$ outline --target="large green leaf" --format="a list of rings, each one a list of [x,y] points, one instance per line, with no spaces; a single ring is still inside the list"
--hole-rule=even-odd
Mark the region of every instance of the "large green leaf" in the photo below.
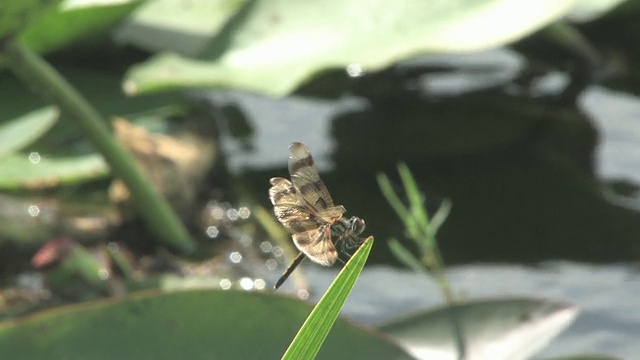
[[[38,20],[26,26],[20,34],[20,39],[34,51],[43,52],[55,50],[74,41],[98,34],[107,30],[118,21],[122,19],[138,6],[145,0],[121,0],[117,1],[89,0],[82,1],[64,0],[58,7],[50,7],[42,13]]]
[[[0,39],[17,32],[26,27],[45,13],[54,9],[61,0],[3,0],[0,4]]]
[[[171,54],[162,54],[131,70],[124,85],[127,92],[136,93],[185,86],[235,87],[280,96],[288,93],[320,70],[354,64],[368,71],[383,68],[394,62],[421,53],[474,51],[503,45],[533,32],[561,18],[569,12],[577,0],[461,0],[378,2],[367,0],[328,0],[318,1],[276,0],[256,0],[248,3],[210,45],[208,55],[212,61],[190,60]]]
[[[580,0],[568,15],[568,19],[572,21],[581,22],[591,21],[604,15],[617,8],[622,4],[629,0]]]
[[[115,37],[118,42],[130,44],[152,51],[172,51],[188,56],[196,56],[201,52],[225,23],[247,0],[190,0],[189,6],[184,6],[183,0],[156,0],[148,1],[142,6],[122,25],[115,30]]]
[[[200,290],[160,294],[149,293],[130,296],[125,299],[101,301],[56,309],[15,321],[0,323],[0,358],[5,359],[172,359],[276,359],[281,356],[300,325],[311,310],[311,306],[295,299],[268,293],[252,293],[233,291],[206,291]],[[363,359],[395,359],[407,356],[399,348],[377,335],[339,319],[318,357],[322,359],[356,358]]]
[[[11,32],[18,35],[21,41],[35,51],[43,52],[53,50],[79,39],[100,33],[122,19],[145,0],[120,0],[116,1],[90,0],[77,1],[73,0],[28,0],[3,0],[0,4],[0,34]]]
[[[65,0],[57,8],[53,8],[43,14],[36,23],[31,23],[20,35],[20,39],[34,51],[43,52],[53,50],[77,40],[103,32],[118,21],[122,19],[138,6],[145,0],[120,0],[116,1],[90,0],[77,1],[71,0]]]
[[[418,358],[434,360],[458,360],[457,347],[452,320],[456,320],[463,334],[466,353],[465,359],[474,360],[478,359],[509,360],[527,359],[534,353],[543,347],[574,320],[578,312],[577,308],[569,304],[546,300],[523,298],[484,300],[470,302],[450,307],[443,307],[391,321],[380,327],[381,331],[389,335],[401,344],[412,354]]]

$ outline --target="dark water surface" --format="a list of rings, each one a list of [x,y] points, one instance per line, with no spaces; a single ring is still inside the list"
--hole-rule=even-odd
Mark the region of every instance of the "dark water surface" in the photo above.
[[[211,97],[239,102],[254,130],[253,151],[242,150],[240,143],[228,137],[223,138],[223,145],[229,156],[228,164],[234,172],[245,175],[258,197],[267,187],[269,177],[286,175],[287,146],[292,141],[304,141],[311,149],[335,201],[347,208],[349,214],[365,218],[369,232],[379,238],[402,237],[403,231],[401,224],[380,194],[375,177],[381,170],[397,180],[395,166],[400,160],[407,163],[425,191],[427,208],[433,212],[444,197],[453,200],[453,209],[438,237],[445,259],[452,264],[482,261],[530,263],[556,259],[602,262],[637,260],[640,253],[640,219],[632,192],[616,193],[616,187],[607,185],[610,181],[621,182],[633,189],[640,170],[639,144],[640,132],[635,120],[640,116],[640,104],[635,97],[593,86],[582,95],[577,108],[557,104],[549,94],[562,86],[563,74],[553,74],[541,81],[540,92],[546,96],[513,95],[506,87],[496,87],[485,77],[468,76],[474,90],[466,93],[459,89],[459,75],[432,88],[432,97],[409,95],[368,101],[349,96],[337,101],[315,101],[299,98],[276,100],[238,93],[216,93]],[[372,255],[374,262],[394,262],[385,249],[375,249]],[[457,87],[455,96],[442,96],[437,89]],[[485,85],[487,89],[476,91],[478,85]],[[499,63],[503,55],[495,55]]]

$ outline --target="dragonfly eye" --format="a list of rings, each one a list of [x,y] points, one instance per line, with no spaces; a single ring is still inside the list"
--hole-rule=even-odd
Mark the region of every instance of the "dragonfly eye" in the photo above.
[[[348,222],[349,226],[349,230],[352,234],[357,235],[361,234],[364,231],[365,227],[365,221],[355,216],[350,218]]]

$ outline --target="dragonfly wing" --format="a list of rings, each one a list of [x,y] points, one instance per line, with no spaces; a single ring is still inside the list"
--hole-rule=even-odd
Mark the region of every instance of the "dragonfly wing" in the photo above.
[[[305,232],[297,233],[292,235],[293,240],[297,248],[313,261],[324,266],[330,266],[335,263],[338,256],[337,251],[331,240],[331,233],[330,226],[327,224],[317,228]]]
[[[321,179],[308,148],[302,143],[295,142],[290,145],[290,153],[288,165],[291,181],[297,192],[301,195],[305,202],[311,206],[319,215],[326,216],[331,218],[340,217],[345,211],[344,207],[340,206],[335,206],[327,188]]]
[[[289,180],[277,177],[270,180],[272,186],[269,190],[269,196],[274,208],[274,212],[278,220],[289,230],[294,233],[307,231],[319,227],[323,222],[319,221],[319,218],[313,214],[303,199]]]

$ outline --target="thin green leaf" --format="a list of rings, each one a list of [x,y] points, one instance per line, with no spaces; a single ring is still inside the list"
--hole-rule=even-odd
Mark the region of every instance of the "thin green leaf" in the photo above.
[[[56,107],[48,106],[28,113],[20,117],[4,123],[0,127],[0,159],[8,154],[16,151],[32,143],[45,133],[54,125],[58,118],[59,111]]]
[[[419,237],[419,227],[408,208],[403,203],[394,190],[387,176],[380,172],[377,176],[377,180],[382,193],[394,210],[398,216],[405,225],[405,227],[412,237]]]
[[[434,237],[441,226],[449,215],[452,207],[452,201],[446,198],[441,204],[436,212],[432,218],[430,222],[429,229],[429,236]]]
[[[109,169],[102,156],[98,154],[92,154],[80,156],[60,158],[45,158],[47,157],[29,159],[29,155],[17,153],[6,157],[0,161],[0,188],[7,189],[16,189],[20,188],[35,189],[40,189],[65,184],[69,184],[92,180],[104,177],[109,174]]]
[[[100,274],[102,268],[100,264],[92,254],[81,246],[76,245],[66,259],[63,260],[63,266],[68,273],[76,274],[79,278],[97,288],[107,290],[109,285],[108,281],[103,277]]]
[[[341,309],[365,264],[373,244],[373,237],[368,237],[355,253],[340,272],[327,291],[315,307],[305,322],[289,347],[281,359],[312,359],[316,356],[340,313]]]
[[[394,237],[388,241],[389,248],[397,259],[406,266],[412,269],[417,272],[426,273],[428,274],[428,270],[416,256],[414,255],[396,239]]]
[[[405,163],[400,163],[398,166],[398,170],[409,201],[411,214],[416,221],[423,235],[428,233],[429,221],[428,215],[424,208],[424,200],[421,192],[411,172]]]

